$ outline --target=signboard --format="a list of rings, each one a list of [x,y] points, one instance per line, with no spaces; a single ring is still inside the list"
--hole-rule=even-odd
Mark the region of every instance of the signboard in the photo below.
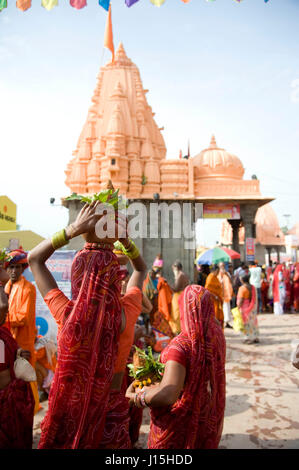
[[[72,250],[58,250],[49,258],[46,264],[55,279],[60,290],[69,298],[71,298],[71,267],[76,251]],[[57,342],[57,325],[38,290],[32,274],[29,268],[24,272],[24,276],[36,287],[37,294],[36,303],[36,325],[38,332],[38,334]]]
[[[16,204],[12,201],[6,196],[0,196],[0,230],[3,231],[7,231],[16,230],[16,212],[17,208]]]
[[[208,204],[204,204],[203,213],[203,218],[218,218],[235,219],[239,219],[241,218],[240,213],[240,207],[237,203],[236,205],[230,204],[212,204],[206,203]]]
[[[15,238],[13,238],[9,240],[9,245],[8,247],[9,251],[15,251],[13,250],[19,249],[20,245],[20,240]]]
[[[255,259],[255,239],[253,238],[246,238],[246,260],[249,261],[254,261]]]

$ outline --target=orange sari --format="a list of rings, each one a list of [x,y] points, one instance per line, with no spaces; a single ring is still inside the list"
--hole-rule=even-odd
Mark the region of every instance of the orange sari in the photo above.
[[[216,275],[212,273],[210,273],[207,278],[206,280],[205,287],[213,296],[212,296],[216,318],[221,324],[223,328],[224,321],[224,317],[223,310],[222,306],[223,300],[222,286]]]

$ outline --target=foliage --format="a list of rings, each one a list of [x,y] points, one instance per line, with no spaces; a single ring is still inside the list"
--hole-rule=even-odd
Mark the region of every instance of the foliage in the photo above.
[[[66,201],[77,200],[86,203],[90,204],[95,201],[99,201],[104,204],[108,204],[113,206],[117,210],[124,210],[127,206],[127,202],[123,197],[118,195],[119,190],[113,191],[112,189],[109,189],[96,193],[90,196],[85,196],[74,193],[70,196],[65,199]]]
[[[161,379],[164,372],[165,365],[160,362],[160,354],[156,360],[154,359],[151,346],[149,347],[147,352],[142,350],[136,346],[135,347],[136,351],[139,355],[140,358],[144,360],[144,364],[136,368],[132,363],[127,366],[130,370],[129,375],[135,379],[139,379],[148,375],[152,374]]]
[[[0,262],[2,263],[10,261],[13,258],[10,256],[8,256],[8,253],[6,249],[2,249],[2,251],[0,248]]]

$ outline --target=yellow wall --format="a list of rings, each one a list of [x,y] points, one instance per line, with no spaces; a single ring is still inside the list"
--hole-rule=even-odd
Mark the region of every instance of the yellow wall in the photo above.
[[[10,249],[15,249],[14,245],[10,247],[10,241],[14,239],[16,244],[18,240],[18,245],[22,247],[25,251],[29,251],[42,241],[45,239],[37,234],[31,231],[0,231],[0,250],[5,248]]]
[[[16,230],[16,212],[17,208],[16,204],[12,201],[6,196],[0,196],[0,231],[6,230]]]

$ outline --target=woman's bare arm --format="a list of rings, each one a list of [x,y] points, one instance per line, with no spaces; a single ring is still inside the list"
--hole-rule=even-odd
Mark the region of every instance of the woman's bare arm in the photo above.
[[[146,397],[145,399],[147,404],[152,407],[160,407],[173,405],[179,397],[183,389],[186,375],[186,367],[175,361],[171,360],[166,362],[163,378],[160,384],[155,386],[142,388],[146,391]],[[126,393],[126,397],[130,399],[130,403],[133,404],[135,395],[133,385],[131,384]]]
[[[55,250],[53,247],[51,239],[46,239],[29,252],[28,261],[38,288],[42,296],[45,297],[49,291],[58,287],[55,280],[45,263]],[[89,205],[86,203],[78,215],[75,222],[66,228],[65,231],[67,240],[73,238],[89,231],[94,228],[97,222],[103,215],[95,214],[98,201]]]
[[[153,306],[149,299],[143,293],[142,298],[142,313],[149,314],[150,314],[153,308]]]
[[[137,287],[141,290],[142,290],[143,282],[145,278],[147,269],[146,265],[141,255],[139,254],[138,258],[131,260],[130,258],[130,262],[134,270],[128,282],[127,286],[127,290],[132,287]],[[130,245],[129,244],[129,239],[125,239],[127,240],[121,240],[121,242],[124,246],[125,248]]]

